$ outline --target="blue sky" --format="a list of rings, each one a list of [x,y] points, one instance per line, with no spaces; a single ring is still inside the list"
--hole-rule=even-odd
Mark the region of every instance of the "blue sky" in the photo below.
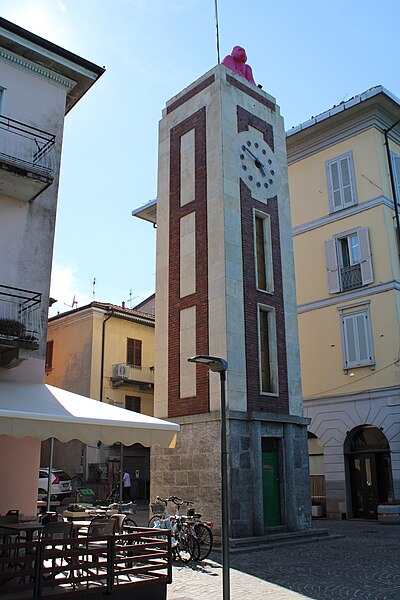
[[[133,305],[155,290],[155,231],[150,224],[131,217],[131,210],[155,197],[157,192],[157,146],[158,124],[165,102],[216,64],[214,0],[0,0],[1,16],[106,68],[106,73],[66,117],[53,269],[52,294],[58,300],[54,312],[67,310],[75,295],[80,305],[92,301],[92,281],[96,278],[96,300],[118,303],[133,297]],[[400,90],[397,34],[395,26],[399,21],[400,3],[396,0],[338,0],[333,3],[311,0],[251,1],[219,0],[221,59],[236,45],[244,46],[257,83],[278,100],[287,129],[375,85],[382,84],[399,97]]]

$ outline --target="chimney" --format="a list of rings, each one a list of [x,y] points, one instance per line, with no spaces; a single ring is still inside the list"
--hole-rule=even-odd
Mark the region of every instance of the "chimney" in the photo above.
[[[122,308],[125,309],[125,301],[122,301]]]

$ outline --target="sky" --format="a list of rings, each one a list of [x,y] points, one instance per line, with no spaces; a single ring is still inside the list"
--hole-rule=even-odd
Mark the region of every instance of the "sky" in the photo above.
[[[93,300],[134,306],[155,291],[155,230],[151,224],[131,216],[131,211],[157,196],[157,162],[158,124],[165,102],[217,64],[214,0],[0,0],[1,16],[105,68],[106,72],[66,117],[62,158],[51,290],[51,296],[57,300],[51,314],[68,310],[75,299],[80,307]],[[400,98],[397,28],[400,12],[399,0],[337,0],[333,3],[320,0],[247,0],[218,0],[221,60],[236,44],[245,47],[256,82],[278,100],[286,130],[375,85],[382,85]]]

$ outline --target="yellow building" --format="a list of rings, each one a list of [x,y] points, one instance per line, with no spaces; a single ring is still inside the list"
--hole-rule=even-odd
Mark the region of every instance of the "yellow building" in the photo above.
[[[400,372],[399,352],[400,288],[398,203],[400,199],[400,101],[379,85],[286,132],[296,275],[303,395],[306,415],[311,418],[309,440],[313,498],[326,505],[327,515],[335,518],[357,517],[376,518],[377,504],[400,497]]]
[[[95,301],[90,304],[50,318],[48,328],[46,362],[46,383],[114,405],[153,416],[154,392],[154,315],[115,305]],[[65,469],[72,476],[77,474],[92,484],[102,482],[111,484],[117,468],[115,464],[119,456],[119,447],[106,447],[95,440],[87,447],[76,441],[65,444],[57,443],[54,461],[55,466]],[[137,444],[124,450],[124,464],[133,479],[133,492],[136,497],[147,497],[149,482],[149,449]],[[45,461],[46,450],[44,448],[41,458]],[[102,492],[110,486],[104,485]]]

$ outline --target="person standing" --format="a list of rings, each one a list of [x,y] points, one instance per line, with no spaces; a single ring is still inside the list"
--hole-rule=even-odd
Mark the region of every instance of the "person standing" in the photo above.
[[[129,473],[125,470],[124,469],[123,478],[123,501],[126,502],[130,502],[132,501],[131,492],[131,477]]]

